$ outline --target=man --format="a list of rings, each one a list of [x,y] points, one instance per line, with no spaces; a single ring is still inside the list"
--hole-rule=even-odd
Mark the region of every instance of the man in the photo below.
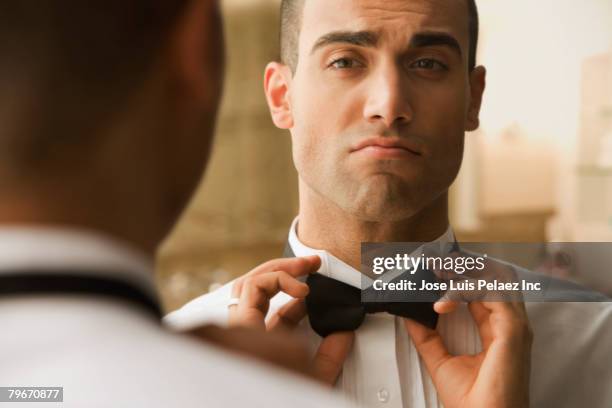
[[[61,0],[50,2],[4,2],[0,7],[0,111],[2,131],[0,137],[0,319],[2,323],[0,387],[63,387],[63,407],[183,407],[304,406],[338,406],[338,401],[302,379],[166,331],[160,325],[161,315],[153,283],[152,259],[156,248],[170,229],[198,183],[207,158],[221,89],[223,52],[221,24],[216,0],[180,0],[80,1]],[[1,402],[22,401],[26,394],[0,390]],[[211,328],[205,333],[217,342],[224,343],[223,333]]]
[[[485,85],[485,68],[476,65],[478,22],[476,6],[472,0],[283,0],[281,8],[281,61],[268,64],[265,74],[265,91],[274,124],[291,132],[295,165],[299,174],[300,212],[290,229],[287,256],[318,256],[321,260],[319,274],[360,288],[360,242],[436,242],[443,246],[455,240],[448,221],[448,189],[460,169],[465,133],[479,127],[479,113]],[[566,304],[556,303],[528,304],[528,316],[522,301],[507,302],[472,302],[469,306],[439,302],[434,307],[440,315],[436,330],[386,313],[369,314],[355,331],[353,349],[344,362],[338,387],[361,406],[419,407],[456,406],[609,406],[612,394],[608,386],[612,372],[602,361],[609,360],[609,345],[612,340],[612,311],[608,303]],[[265,315],[303,317],[306,287],[297,296],[300,272],[281,275],[288,296],[278,295],[269,302],[262,283],[271,280],[276,269],[259,267],[244,277],[208,295],[198,298],[165,319],[178,329],[209,321],[242,325],[260,325]],[[315,345],[320,337],[304,324]],[[530,324],[533,328],[533,351]]]

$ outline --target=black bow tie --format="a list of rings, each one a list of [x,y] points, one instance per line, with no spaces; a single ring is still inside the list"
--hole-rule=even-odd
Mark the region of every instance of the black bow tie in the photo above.
[[[436,327],[438,315],[433,309],[433,300],[440,297],[440,292],[416,292],[409,294],[405,292],[392,292],[388,291],[376,292],[371,287],[362,292],[360,289],[319,274],[310,274],[306,281],[310,289],[309,295],[305,299],[310,323],[315,332],[324,337],[334,332],[345,331],[355,331],[362,323],[366,314],[371,313],[387,312],[394,315],[412,319],[432,329]],[[407,273],[401,275],[392,281],[398,281],[402,279],[435,281],[435,276],[429,271],[422,271],[422,273],[412,275]],[[364,299],[369,301],[362,301],[362,294]],[[422,298],[426,301],[417,301]]]

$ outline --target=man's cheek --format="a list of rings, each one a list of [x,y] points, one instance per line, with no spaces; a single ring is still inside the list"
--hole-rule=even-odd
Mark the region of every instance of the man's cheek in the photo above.
[[[312,131],[306,130],[301,138],[294,140],[294,161],[298,170],[311,173],[315,171],[318,166],[319,168],[323,159],[320,143],[319,145],[316,137],[313,137]]]

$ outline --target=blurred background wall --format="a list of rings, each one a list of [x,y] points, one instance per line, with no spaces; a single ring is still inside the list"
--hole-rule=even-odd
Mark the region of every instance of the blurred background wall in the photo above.
[[[612,0],[479,0],[481,23],[479,62],[489,69],[480,130],[466,135],[466,149],[463,168],[451,192],[451,219],[458,238],[465,241],[531,242],[558,241],[612,241]],[[281,256],[290,223],[297,212],[297,181],[291,158],[289,134],[272,126],[262,90],[263,70],[267,62],[278,58],[278,0],[223,0],[228,58],[225,91],[212,159],[206,177],[181,221],[158,253],[158,280],[166,310],[173,310],[191,299],[247,271],[263,261]]]

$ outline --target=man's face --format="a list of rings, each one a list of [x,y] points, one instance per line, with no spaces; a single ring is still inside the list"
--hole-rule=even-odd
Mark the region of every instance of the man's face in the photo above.
[[[462,0],[309,0],[304,2],[297,66],[288,93],[293,125],[291,129],[294,161],[302,182],[317,194],[334,203],[347,212],[367,221],[392,221],[409,218],[446,192],[459,170],[463,153],[464,131],[477,128],[477,118],[470,121],[472,100],[468,62],[469,41],[467,3]]]

